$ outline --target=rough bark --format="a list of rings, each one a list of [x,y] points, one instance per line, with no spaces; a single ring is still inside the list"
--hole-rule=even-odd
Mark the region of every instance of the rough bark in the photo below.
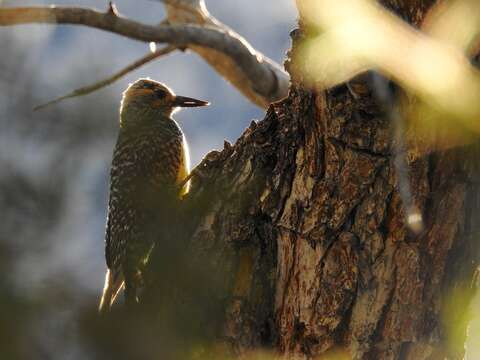
[[[238,355],[262,346],[289,357],[312,358],[335,352],[356,359],[462,359],[465,333],[465,317],[470,295],[468,287],[479,261],[478,222],[476,215],[479,209],[478,144],[419,157],[413,151],[407,159],[414,202],[424,216],[426,228],[419,236],[409,232],[405,224],[402,203],[397,189],[388,118],[374,98],[368,76],[359,77],[356,82],[359,95],[354,97],[346,85],[323,91],[308,89],[296,69],[296,49],[301,40],[308,36],[308,30],[302,24],[293,34],[293,46],[287,66],[293,80],[289,98],[270,106],[264,120],[251,125],[234,145],[226,144],[224,150],[210,153],[199,166],[190,194],[183,204],[182,237],[189,242],[189,250],[179,263],[192,274],[187,287],[196,284],[194,295],[196,303],[209,303],[200,311],[209,314],[203,319]],[[425,2],[405,1],[385,1],[390,8],[400,13],[405,19],[418,26],[426,10]],[[164,280],[158,272],[149,289],[157,289]],[[159,253],[153,253],[151,263],[161,263]],[[215,321],[208,321],[211,314],[216,314]]]

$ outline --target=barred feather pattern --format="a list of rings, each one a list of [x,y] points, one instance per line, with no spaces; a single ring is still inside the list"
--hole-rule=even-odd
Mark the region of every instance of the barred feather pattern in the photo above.
[[[126,271],[139,271],[146,260],[153,246],[153,240],[147,237],[146,230],[148,225],[162,210],[163,202],[169,200],[165,197],[172,194],[178,197],[182,192],[179,185],[188,172],[188,152],[182,131],[174,120],[169,118],[158,120],[121,128],[113,156],[110,177],[110,191],[105,242],[106,261],[108,266],[112,284],[123,284],[122,278],[127,279]],[[109,299],[108,308],[113,301],[118,289],[114,289],[113,298]]]

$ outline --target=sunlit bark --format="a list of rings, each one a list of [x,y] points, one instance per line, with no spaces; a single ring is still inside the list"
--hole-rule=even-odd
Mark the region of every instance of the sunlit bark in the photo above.
[[[424,216],[426,229],[417,236],[407,230],[392,159],[390,126],[387,116],[376,101],[368,77],[359,78],[355,96],[345,84],[322,92],[308,88],[298,70],[296,53],[299,43],[310,35],[301,21],[299,29],[293,33],[293,45],[288,66],[293,82],[289,97],[271,106],[263,120],[252,124],[232,147],[228,143],[222,151],[210,153],[200,166],[191,191],[184,203],[183,233],[189,243],[188,260],[181,265],[196,275],[194,283],[201,284],[202,293],[221,318],[216,324],[221,339],[230,345],[237,354],[265,346],[276,353],[303,358],[314,358],[324,354],[342,354],[355,359],[462,359],[466,316],[470,295],[469,285],[479,260],[478,223],[476,216],[479,210],[477,145],[407,159],[414,204]],[[415,25],[419,24],[427,8],[422,2],[392,1],[387,4]],[[161,278],[151,286],[160,286]],[[160,257],[153,255],[152,264]]]

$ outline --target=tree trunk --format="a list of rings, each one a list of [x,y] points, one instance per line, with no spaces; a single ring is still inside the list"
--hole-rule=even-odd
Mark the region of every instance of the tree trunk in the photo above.
[[[263,120],[250,126],[233,146],[227,143],[222,151],[210,153],[199,166],[189,195],[183,202],[181,227],[175,230],[177,238],[189,242],[189,250],[176,258],[176,270],[168,282],[164,267],[157,269],[175,250],[158,245],[151,258],[152,277],[141,300],[157,307],[166,289],[179,288],[176,299],[189,297],[182,315],[205,331],[207,324],[214,337],[220,336],[238,355],[255,348],[270,348],[273,352],[300,358],[311,358],[326,354],[343,354],[352,359],[462,359],[466,323],[466,309],[471,295],[469,285],[479,261],[478,223],[476,216],[480,209],[480,195],[478,191],[478,147],[474,145],[420,156],[410,155],[407,160],[414,204],[423,214],[426,229],[418,236],[407,229],[392,158],[390,125],[387,116],[376,102],[366,76],[356,79],[357,97],[344,84],[324,91],[312,90],[297,71],[296,49],[309,33],[301,20],[299,28],[293,32],[293,45],[287,65],[293,81],[288,98],[271,106]],[[384,4],[415,26],[419,26],[428,8],[425,1],[385,0]]]

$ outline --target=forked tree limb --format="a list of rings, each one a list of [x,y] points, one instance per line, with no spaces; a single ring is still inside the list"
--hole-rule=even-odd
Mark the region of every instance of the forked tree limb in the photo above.
[[[271,65],[270,69],[273,75],[273,82],[265,85],[270,87],[269,96],[265,97],[257,90],[254,82],[249,78],[236,59],[221,51],[217,51],[208,47],[196,44],[192,44],[189,48],[199,55],[246,97],[261,107],[267,107],[269,103],[281,99],[287,95],[290,82],[289,75],[278,65],[268,58],[263,59]],[[204,0],[156,0],[165,3],[167,18],[167,22],[171,25],[178,25],[195,24],[203,27],[214,28],[227,33],[234,38],[244,39],[241,36],[229,27],[221,22],[209,13]],[[248,43],[247,45],[251,51],[258,54]]]
[[[254,103],[265,108],[270,103],[281,99],[287,94],[289,79],[288,74],[282,70],[280,66],[254,49],[244,38],[227,28],[222,28],[215,26],[183,25],[171,25],[151,26],[119,16],[115,11],[102,12],[88,8],[74,7],[49,7],[0,8],[0,26],[7,26],[36,23],[81,25],[99,29],[144,42],[168,43],[177,47],[187,47],[198,46],[228,57],[242,75],[246,81],[241,84],[237,81],[230,81],[246,96]],[[220,73],[228,79],[228,72]],[[239,74],[233,74],[236,79]]]

